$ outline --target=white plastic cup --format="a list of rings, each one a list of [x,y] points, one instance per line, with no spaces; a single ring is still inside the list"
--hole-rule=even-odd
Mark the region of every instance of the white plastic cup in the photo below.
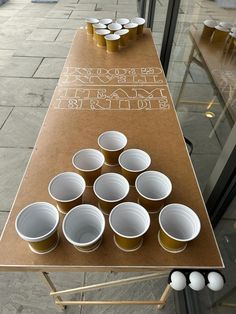
[[[218,24],[224,28],[228,29],[230,31],[233,26],[233,24],[228,22],[221,22]]]
[[[98,144],[105,158],[105,163],[110,166],[117,165],[118,165],[118,160],[119,156],[124,149],[124,148],[127,144],[127,138],[123,133],[116,131],[107,131],[103,133],[98,137]]]
[[[102,240],[102,236],[105,228],[105,220],[103,215],[101,211],[96,207],[92,205],[88,204],[83,204],[73,208],[64,218],[62,227],[65,238],[77,249],[84,252],[90,252],[96,250],[100,245]]]
[[[129,37],[129,30],[127,29],[123,29],[119,30],[114,33],[115,35],[119,35],[120,37],[120,41],[119,43],[121,47],[126,47],[128,43]]]
[[[98,199],[98,203],[99,207],[105,214],[109,214],[113,207],[117,205],[120,202],[128,195],[129,191],[129,184],[127,180],[121,175],[116,173],[106,173],[97,178],[93,186],[93,190],[95,194]]]
[[[108,53],[112,53],[120,51],[119,50],[120,36],[116,34],[110,33],[112,34],[105,35],[106,44],[107,50]]]
[[[100,18],[99,23],[106,25],[108,25],[112,23],[112,19],[106,18],[102,19],[101,20]]]
[[[95,18],[87,18],[86,20],[87,28],[87,32],[89,35],[93,35],[93,27],[92,25],[100,22],[99,21],[99,20]]]
[[[142,244],[143,240],[143,236],[147,231],[150,225],[150,217],[146,210],[141,205],[131,202],[124,202],[114,207],[110,214],[109,218],[109,222],[111,227],[115,234],[114,239],[115,243],[121,250],[128,251],[134,251],[140,248]]]
[[[136,17],[131,19],[131,23],[136,23],[138,24],[137,33],[139,35],[143,33],[144,23],[145,25],[145,19],[140,17]]]
[[[136,23],[129,23],[125,25],[124,24],[124,28],[129,30],[129,40],[133,40],[136,39],[137,35],[138,24]]]
[[[144,151],[139,149],[128,149],[121,153],[119,157],[119,165],[120,165],[122,169],[122,173],[127,179],[131,185],[134,185],[136,179],[139,174],[144,171],[149,167],[151,163],[151,159],[149,155]]]
[[[137,178],[135,182],[135,186],[139,196],[138,200],[141,205],[147,209],[149,213],[155,213],[159,211],[163,207],[165,203],[165,199],[169,196],[172,190],[172,185],[170,180],[167,176],[160,172],[154,171],[147,171],[140,174]]]
[[[125,18],[119,18],[115,21],[118,23],[123,26],[129,23],[131,21],[129,19]]]
[[[162,209],[159,215],[159,223],[161,228],[158,235],[159,243],[166,251],[176,253],[183,251],[186,247],[188,242],[191,241],[197,237],[199,233],[201,228],[201,224],[199,219],[197,215],[193,210],[186,206],[181,204],[169,204]]]
[[[212,20],[206,20],[202,23],[204,24],[202,33],[201,37],[209,40],[214,32],[215,31],[215,27],[219,24],[216,21]]]
[[[73,166],[77,169],[80,175],[85,179],[86,185],[90,186],[93,185],[93,184],[97,177],[101,175],[102,166],[103,166],[105,159],[103,154],[99,151],[95,149],[84,149],[79,151],[73,156],[72,161]]]
[[[114,33],[116,31],[122,29],[122,25],[116,22],[114,23],[112,23],[108,25],[108,29],[112,32]]]
[[[82,176],[76,173],[72,172],[65,172],[59,174],[53,178],[50,182],[48,187],[48,191],[50,195],[57,203],[57,208],[61,213],[65,214],[72,208],[82,203],[82,196],[85,190],[86,185],[84,180]]]
[[[52,205],[48,203],[44,202],[37,202],[29,205],[22,209],[17,216],[15,223],[15,227],[18,234],[23,240],[27,241],[30,248],[34,253],[41,254],[45,254],[50,252],[56,248],[59,242],[59,238],[57,230],[59,222],[59,214],[56,208]]]

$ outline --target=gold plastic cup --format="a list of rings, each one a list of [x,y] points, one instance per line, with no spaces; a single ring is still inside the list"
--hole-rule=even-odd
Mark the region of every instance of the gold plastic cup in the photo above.
[[[99,21],[99,20],[95,18],[90,18],[86,19],[87,28],[87,32],[89,35],[93,35],[93,27],[92,25],[100,22]]]
[[[113,33],[121,29],[122,29],[122,25],[116,22],[115,22],[113,23],[112,23],[108,25],[108,29],[112,32],[110,33]]]
[[[105,36],[111,33],[110,32],[110,31],[106,29],[98,29],[97,31],[96,29],[95,36],[98,48],[99,47],[104,47],[102,48],[106,47],[106,43]]]
[[[151,162],[151,158],[150,157],[145,151],[138,149],[128,149],[123,152],[119,157],[119,164],[122,170],[122,175],[129,181],[130,185],[134,185],[135,181],[139,174],[146,170],[150,166]]]
[[[223,27],[219,25],[215,27],[215,30],[212,36],[211,41],[213,43],[220,43],[224,44],[225,41],[229,33],[229,30],[228,29]]]
[[[102,240],[102,236],[105,228],[105,219],[101,211],[96,207],[92,205],[88,204],[83,204],[73,208],[70,212],[68,212],[63,221],[62,229],[65,237],[77,250],[84,252],[91,252],[97,249],[100,245]]]
[[[119,46],[120,36],[115,34],[110,34],[105,36],[107,51],[108,53],[112,53],[120,51],[119,50]]]
[[[202,23],[204,23],[203,30],[201,36],[202,38],[209,39],[209,41],[212,35],[215,30],[216,25],[217,27],[217,22],[213,20],[206,20]]]
[[[159,223],[161,228],[158,234],[158,240],[163,249],[169,252],[174,253],[182,252],[186,247],[188,242],[191,241],[197,237],[199,233],[201,228],[201,224],[199,219],[197,215],[193,210],[186,206],[181,204],[169,204],[162,209],[159,215]]]
[[[121,175],[116,173],[106,173],[97,178],[93,186],[93,190],[95,194],[98,199],[98,206],[102,211],[106,215],[110,213],[113,207],[115,206],[125,199],[129,192],[129,184],[127,180]]]
[[[236,32],[234,33],[231,32],[228,37],[227,40],[226,45],[226,49],[229,53],[230,52],[235,48],[236,44]]]
[[[96,31],[100,29],[106,29],[106,25],[105,24],[97,23],[98,24],[94,24],[92,25],[93,29],[93,38],[95,41],[96,37]]]
[[[99,23],[103,24],[107,26],[112,23],[112,19],[106,18],[105,19],[101,19],[100,18]]]
[[[231,29],[233,26],[233,24],[228,22],[220,22],[219,25],[224,28],[229,29],[227,30],[231,31]]]
[[[138,204],[131,202],[124,202],[114,207],[109,216],[109,222],[112,229],[114,233],[114,241],[118,248],[124,251],[129,252],[138,250],[141,246],[143,242],[143,236],[147,231],[150,225],[150,216],[144,208]]]
[[[137,38],[137,32],[138,24],[136,23],[129,23],[125,25],[124,24],[124,28],[129,30],[129,40],[133,40]]]
[[[137,191],[139,195],[138,198],[138,202],[150,213],[155,213],[159,211],[165,204],[166,199],[170,194],[172,190],[172,186],[171,182],[167,176],[160,172],[154,171],[147,171],[140,174],[137,178],[135,182],[135,186]]]
[[[50,195],[57,203],[57,207],[59,211],[63,214],[65,214],[69,211],[74,207],[82,203],[82,196],[85,190],[86,185],[84,180],[82,176],[76,173],[72,172],[65,172],[59,174],[53,178],[50,182],[48,187],[48,191]]]
[[[125,25],[131,22],[130,21],[130,20],[126,18],[119,18],[115,21],[121,25],[122,25],[123,28],[124,26]]]
[[[131,23],[137,23],[138,25],[137,30],[137,34],[140,35],[143,33],[144,23],[145,25],[145,19],[140,17],[136,17],[131,19]]]
[[[72,161],[73,166],[78,170],[79,174],[83,177],[85,181],[87,186],[92,186],[95,180],[101,175],[102,167],[104,163],[105,159],[102,153],[99,151],[95,149],[84,149],[79,151],[73,156]]]
[[[98,137],[98,144],[105,158],[105,163],[110,166],[114,166],[118,165],[118,160],[119,156],[122,152],[127,144],[127,140],[126,136],[122,133],[117,131],[107,131],[103,133]]]
[[[37,202],[29,205],[22,209],[17,216],[15,223],[15,227],[18,234],[23,240],[27,241],[30,248],[32,252],[39,254],[45,254],[50,252],[56,248],[58,244],[59,240],[58,230],[57,232],[59,221],[59,214],[56,208],[52,205],[48,203],[44,202]]]
[[[128,45],[129,35],[129,30],[127,29],[122,29],[120,30],[115,32],[114,34],[119,35],[120,37],[120,47],[126,47]]]

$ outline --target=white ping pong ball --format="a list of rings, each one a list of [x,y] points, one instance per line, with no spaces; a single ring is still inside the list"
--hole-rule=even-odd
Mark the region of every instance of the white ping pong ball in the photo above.
[[[220,273],[216,272],[213,271],[208,274],[208,279],[209,283],[207,284],[208,288],[214,291],[218,291],[222,289],[224,285],[224,279],[222,275]]]
[[[179,271],[175,271],[171,274],[170,280],[170,282],[171,280],[170,285],[173,289],[178,291],[183,290],[186,286],[186,279],[185,275],[181,272]]]
[[[189,287],[196,291],[198,291],[202,290],[205,286],[205,279],[203,275],[199,272],[198,271],[194,271],[190,273],[189,278],[190,284],[189,282]]]

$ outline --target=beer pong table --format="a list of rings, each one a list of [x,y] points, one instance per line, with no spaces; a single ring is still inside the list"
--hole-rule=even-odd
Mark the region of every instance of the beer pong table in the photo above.
[[[171,269],[206,269],[223,268],[224,266],[186,147],[164,74],[152,40],[151,32],[146,28],[142,37],[130,43],[128,47],[110,55],[103,48],[98,48],[92,38],[86,34],[85,30],[79,30],[74,39],[68,56],[32,154],[0,241],[0,271],[34,271],[42,273],[49,286],[57,304],[62,307],[69,304],[157,304],[160,308],[164,305],[171,290],[168,284],[159,301],[62,301],[61,295],[73,292],[80,292],[166,276]],[[74,171],[71,161],[74,152],[84,148],[98,148],[97,141],[98,135],[107,130],[115,130],[123,132],[128,138],[127,148],[140,148],[150,154],[152,161],[150,169],[164,172],[172,181],[173,189],[167,203],[182,203],[193,209],[199,216],[201,223],[201,231],[197,239],[191,242],[183,252],[176,254],[166,252],[158,243],[158,214],[151,214],[151,225],[144,239],[142,247],[134,252],[124,252],[117,248],[113,240],[113,235],[106,216],[106,226],[102,244],[96,251],[89,253],[80,252],[67,242],[60,227],[60,242],[57,248],[49,254],[39,255],[31,252],[26,242],[20,239],[16,233],[14,224],[16,216],[21,209],[30,203],[38,201],[47,201],[54,204],[47,191],[48,183],[58,173],[66,171]],[[52,271],[105,272],[109,271],[122,272],[146,272],[144,275],[114,282],[100,284],[57,292],[48,274]],[[82,203],[98,204],[91,188],[87,188]],[[133,186],[131,187],[127,200],[136,202],[138,197]],[[120,172],[119,168],[105,166],[102,172]]]

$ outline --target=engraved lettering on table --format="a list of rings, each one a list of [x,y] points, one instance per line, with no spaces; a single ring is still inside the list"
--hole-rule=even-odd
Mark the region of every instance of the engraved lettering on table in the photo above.
[[[141,87],[137,86],[131,87],[109,87],[108,90],[104,85],[103,88],[90,87],[76,88],[62,88],[58,87],[56,94],[57,95],[54,109],[66,109],[89,110],[165,110],[170,108],[170,106],[166,95],[167,90],[164,88],[149,86]]]
[[[109,69],[101,68],[83,68],[69,67],[65,67],[62,72],[59,82],[59,86],[68,86],[75,85],[73,86],[84,85],[102,85],[131,84],[139,85],[158,84],[165,84],[164,76],[162,69],[157,67],[137,68],[113,68]]]

